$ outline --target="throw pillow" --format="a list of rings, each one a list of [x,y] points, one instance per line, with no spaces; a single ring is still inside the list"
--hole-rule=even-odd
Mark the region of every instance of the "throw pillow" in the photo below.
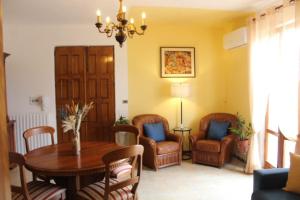
[[[300,155],[295,155],[297,154],[290,153],[290,167],[288,175],[288,178],[286,186],[284,189],[285,191],[292,192],[300,194],[300,159]]]
[[[211,120],[209,126],[208,134],[207,138],[210,139],[217,140],[221,140],[227,135],[228,129],[230,125],[230,122],[223,122]]]
[[[164,131],[163,123],[148,123],[150,124],[145,124],[143,125],[145,134],[146,136],[156,141],[157,142],[164,141],[166,138]]]

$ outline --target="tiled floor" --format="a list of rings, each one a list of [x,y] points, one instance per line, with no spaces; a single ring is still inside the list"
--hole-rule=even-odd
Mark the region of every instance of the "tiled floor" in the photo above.
[[[250,200],[252,191],[252,183],[253,175],[244,175],[242,163],[236,160],[235,160],[230,164],[225,165],[222,169],[196,164],[192,164],[191,161],[184,161],[181,166],[174,166],[158,170],[157,172],[145,169],[143,172],[139,189],[139,199],[142,200]]]
[[[145,168],[143,171],[138,191],[139,191],[139,200],[249,200],[252,192],[252,175],[245,175],[243,172],[242,163],[236,160],[229,164],[226,164],[222,169],[196,164],[192,164],[190,160],[188,161],[183,161],[181,166],[174,166],[161,169],[155,172],[155,171]],[[13,184],[19,184],[19,177],[18,170],[15,169],[11,171],[11,179]],[[29,182],[31,175],[28,171],[26,174]]]

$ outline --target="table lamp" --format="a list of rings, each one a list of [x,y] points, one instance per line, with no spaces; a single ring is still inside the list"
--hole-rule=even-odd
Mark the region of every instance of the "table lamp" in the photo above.
[[[183,121],[183,106],[182,99],[189,96],[190,94],[190,85],[187,83],[172,83],[171,88],[171,96],[175,97],[180,98],[180,108],[181,112],[180,113],[181,118],[180,128],[182,129],[184,128]]]

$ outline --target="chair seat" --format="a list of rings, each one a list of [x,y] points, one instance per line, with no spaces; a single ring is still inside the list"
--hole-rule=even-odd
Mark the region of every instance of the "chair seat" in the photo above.
[[[123,163],[119,166],[112,170],[110,175],[111,175],[112,178],[118,178],[118,177],[123,175],[127,173],[130,173],[132,169],[132,167],[128,162],[124,162],[126,163]]]
[[[105,184],[105,180],[102,180],[104,181],[94,183],[87,186],[78,191],[77,196],[85,200],[103,200],[104,198]],[[133,200],[133,193],[131,193],[131,191],[129,187],[124,187],[124,188],[113,191],[109,194],[109,200]],[[110,179],[109,184],[112,185],[118,183],[118,180],[114,179]]]
[[[198,140],[196,143],[196,150],[202,151],[205,152],[209,152],[216,153],[220,152],[221,148],[221,142],[216,140]]]
[[[160,155],[174,152],[179,151],[180,147],[179,148],[179,143],[171,141],[161,141],[163,142],[158,142],[156,146],[157,154]]]
[[[61,195],[65,195],[65,193],[66,189],[59,187],[55,185],[40,181],[35,181],[27,184],[28,188],[29,195],[32,199],[33,200],[47,200],[51,199],[56,196]],[[23,194],[12,192],[12,200],[23,200],[24,198]]]

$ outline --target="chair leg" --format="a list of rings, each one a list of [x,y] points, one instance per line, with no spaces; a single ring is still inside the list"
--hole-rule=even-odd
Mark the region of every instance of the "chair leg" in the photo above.
[[[35,183],[37,180],[37,175],[34,173],[32,173],[32,179]]]

